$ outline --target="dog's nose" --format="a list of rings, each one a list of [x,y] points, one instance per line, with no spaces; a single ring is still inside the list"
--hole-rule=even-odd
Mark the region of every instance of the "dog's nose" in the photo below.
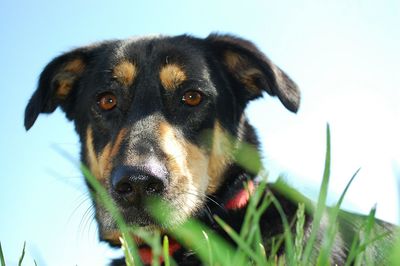
[[[166,171],[160,171],[160,169],[155,170],[148,167],[136,167],[122,166],[114,170],[111,176],[111,183],[113,191],[118,201],[122,203],[126,203],[129,205],[134,205],[139,208],[147,198],[153,196],[161,196],[166,187],[167,177]]]

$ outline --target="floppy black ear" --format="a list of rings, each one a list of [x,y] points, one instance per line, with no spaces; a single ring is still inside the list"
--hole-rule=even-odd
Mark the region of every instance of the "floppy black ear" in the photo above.
[[[293,112],[297,112],[300,102],[300,92],[296,84],[279,68],[275,65],[252,43],[246,40],[234,36],[226,35],[211,34],[206,39],[211,45],[211,49],[215,50],[215,54],[218,58],[222,62],[229,75],[245,89],[244,94],[246,100],[251,100],[261,96],[263,90],[272,96],[276,95],[287,109]]]
[[[86,67],[89,55],[89,51],[88,48],[80,48],[64,54],[54,59],[45,67],[40,76],[37,89],[32,96],[25,110],[25,119],[24,123],[26,130],[29,130],[32,126],[40,113],[51,113],[60,105],[64,107],[68,102],[77,82],[84,72]]]

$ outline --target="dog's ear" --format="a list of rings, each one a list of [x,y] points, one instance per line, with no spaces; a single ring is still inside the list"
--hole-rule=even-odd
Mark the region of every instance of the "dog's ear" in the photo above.
[[[32,126],[40,113],[51,113],[60,105],[65,110],[76,86],[79,79],[83,74],[87,66],[90,50],[89,48],[80,48],[61,55],[52,60],[43,70],[40,76],[37,89],[32,96],[25,110],[25,119],[24,123],[26,130],[29,130]]]
[[[300,102],[300,92],[296,84],[280,69],[275,65],[252,43],[243,39],[228,35],[211,34],[206,39],[220,62],[222,62],[230,77],[234,79],[244,90],[242,94],[246,101],[254,99],[261,96],[263,90],[272,96],[276,95],[287,109],[293,112],[297,112]]]

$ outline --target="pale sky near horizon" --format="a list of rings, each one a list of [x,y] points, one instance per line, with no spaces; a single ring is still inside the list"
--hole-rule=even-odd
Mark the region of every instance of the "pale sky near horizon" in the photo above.
[[[332,139],[332,173],[330,187],[330,203],[334,202],[356,170],[361,170],[346,198],[344,208],[366,214],[376,204],[378,217],[399,224],[400,132],[400,74],[400,1],[393,1],[293,1],[195,1],[96,1],[49,1],[5,0],[0,3],[1,62],[0,67],[0,89],[3,93],[0,116],[2,124],[0,143],[3,151],[0,155],[0,239],[8,265],[16,265],[24,242],[27,241],[27,253],[25,265],[33,265],[33,258],[41,265],[103,265],[115,253],[104,244],[98,244],[95,223],[92,219],[93,211],[79,171],[57,151],[58,147],[65,150],[75,158],[79,159],[79,142],[73,127],[59,110],[49,116],[41,115],[31,130],[26,133],[23,127],[23,114],[25,106],[35,88],[38,76],[45,65],[53,58],[61,53],[78,46],[101,40],[159,33],[169,35],[189,33],[202,38],[215,31],[235,34],[251,40],[298,84],[302,92],[302,101],[299,113],[295,115],[285,110],[278,100],[267,96],[251,104],[246,112],[260,135],[266,167],[271,171],[272,179],[282,172],[289,183],[311,198],[316,199],[322,175],[324,161],[326,124],[330,123]]]

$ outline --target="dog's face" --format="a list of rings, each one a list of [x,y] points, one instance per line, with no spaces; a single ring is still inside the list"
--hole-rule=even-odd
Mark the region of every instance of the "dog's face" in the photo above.
[[[73,120],[82,143],[81,158],[97,179],[108,191],[128,223],[150,227],[158,224],[150,217],[145,200],[156,195],[175,210],[172,223],[178,223],[197,213],[203,206],[206,196],[215,193],[223,181],[226,170],[234,163],[231,154],[234,145],[231,138],[241,141],[245,121],[243,112],[248,101],[257,98],[265,91],[272,95],[277,95],[283,104],[291,111],[297,111],[299,103],[299,93],[296,86],[279,68],[274,65],[250,42],[230,36],[210,35],[206,40],[187,36],[147,38],[105,42],[71,51],[54,59],[42,72],[37,90],[32,97],[26,109],[25,126],[29,130],[40,113],[49,113],[61,106],[69,119]],[[118,234],[114,220],[94,195],[94,202],[96,206],[96,218],[99,223],[101,238],[113,243],[118,243]]]

